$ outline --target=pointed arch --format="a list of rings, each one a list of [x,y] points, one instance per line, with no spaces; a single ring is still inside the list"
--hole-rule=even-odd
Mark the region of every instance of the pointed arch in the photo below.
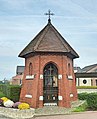
[[[48,62],[45,64],[43,69],[49,64],[54,64],[52,65],[56,66],[57,70],[60,68],[58,66],[55,62],[51,61],[49,62]]]
[[[50,62],[46,64],[43,70],[43,76],[44,76],[43,80],[44,78],[43,83],[44,97],[44,103],[56,103],[57,105],[58,101],[58,69],[54,63]]]

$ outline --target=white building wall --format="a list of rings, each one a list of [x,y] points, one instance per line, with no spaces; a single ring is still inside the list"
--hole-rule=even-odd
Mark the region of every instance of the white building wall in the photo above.
[[[79,86],[91,86],[91,78],[77,78],[76,81],[76,85]],[[87,83],[84,83],[85,82]]]
[[[76,86],[79,86],[79,78],[76,78]]]

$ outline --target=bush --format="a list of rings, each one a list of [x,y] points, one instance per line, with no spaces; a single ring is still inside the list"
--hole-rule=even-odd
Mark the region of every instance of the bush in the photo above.
[[[9,85],[4,84],[0,84],[0,91],[6,95],[7,93],[7,86]]]
[[[77,86],[77,89],[97,89],[97,86]]]
[[[0,90],[0,98],[7,96],[2,92]]]
[[[81,93],[79,94],[78,95],[78,99],[81,100],[87,100],[89,94],[87,93]]]
[[[82,93],[78,94],[78,99],[82,100],[86,100],[88,105],[88,108],[92,110],[97,110],[97,93]]]
[[[21,86],[17,86],[12,85],[8,86],[8,88],[7,97],[14,101],[15,102],[19,101],[20,94]]]
[[[92,93],[88,94],[87,102],[88,104],[88,108],[93,110],[97,110],[97,93]]]
[[[2,96],[1,94],[0,98],[5,96],[9,98],[15,102],[19,101],[20,92],[21,88],[21,86],[15,85],[10,85],[6,84],[8,85],[4,84],[0,84],[0,90],[2,93],[1,92]]]

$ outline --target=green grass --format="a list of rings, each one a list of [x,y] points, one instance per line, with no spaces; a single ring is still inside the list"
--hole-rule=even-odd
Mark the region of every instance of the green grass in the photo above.
[[[75,112],[82,112],[86,111],[88,107],[87,102],[84,103],[78,107],[77,107],[72,111]]]
[[[82,112],[86,111],[86,109],[82,107],[78,107],[74,109],[73,112]]]

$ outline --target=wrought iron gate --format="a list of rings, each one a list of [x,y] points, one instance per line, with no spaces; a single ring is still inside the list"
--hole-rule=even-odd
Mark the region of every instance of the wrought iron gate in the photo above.
[[[43,92],[44,98],[44,103],[58,103],[58,70],[56,66],[54,64],[50,63],[46,65],[44,69],[44,85],[43,89],[44,93]]]

